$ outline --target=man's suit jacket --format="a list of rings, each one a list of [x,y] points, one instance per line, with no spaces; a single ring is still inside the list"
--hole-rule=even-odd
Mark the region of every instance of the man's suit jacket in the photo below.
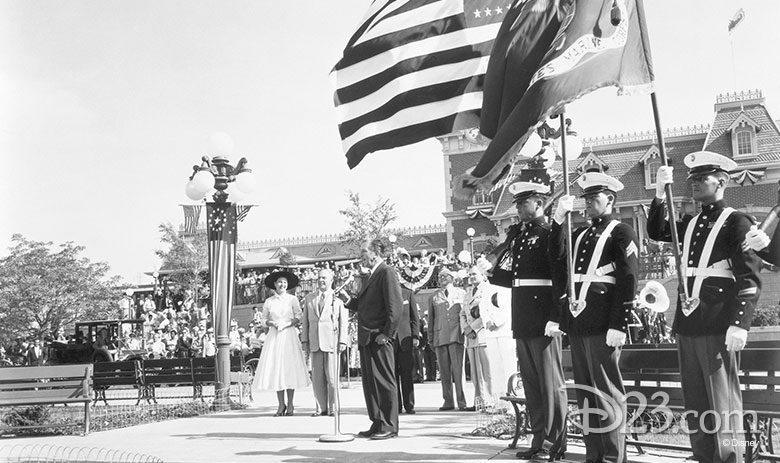
[[[46,362],[45,353],[45,349],[41,348],[40,354],[36,354],[34,346],[30,346],[26,354],[27,358],[27,362],[29,365],[38,366],[42,365]]]
[[[393,339],[398,328],[403,306],[400,283],[395,270],[382,261],[362,286],[360,293],[349,301],[347,305],[348,310],[357,311],[358,321],[358,345],[367,345],[376,338],[379,333]]]
[[[418,307],[412,291],[406,288],[402,288],[403,307],[396,338],[401,350],[407,352],[413,349],[412,339],[419,339],[420,334],[419,321],[419,316]]]
[[[348,314],[342,301],[335,296],[332,290],[326,291],[323,307],[321,313],[319,305],[320,293],[318,289],[308,294],[304,300],[302,323],[301,342],[308,342],[309,351],[336,352],[336,341],[334,329],[334,319],[339,328],[339,336],[338,343],[348,344]]]
[[[429,299],[428,316],[428,331],[429,341],[433,347],[438,347],[453,343],[464,344],[464,337],[460,325],[460,309],[465,297],[465,293],[463,289],[455,287],[451,287],[449,296],[445,294],[445,289],[440,289]]]

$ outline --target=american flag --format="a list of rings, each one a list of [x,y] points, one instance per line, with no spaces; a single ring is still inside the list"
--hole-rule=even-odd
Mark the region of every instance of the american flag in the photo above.
[[[349,167],[353,168],[369,153],[411,144],[429,138],[449,133],[458,128],[478,126],[478,113],[482,104],[482,87],[491,48],[503,18],[509,12],[513,0],[375,0],[365,18],[349,41],[341,59],[335,66],[331,75],[335,88],[334,100],[337,107],[340,134]]]
[[[223,333],[227,333],[233,302],[235,269],[236,265],[236,245],[237,241],[236,208],[233,203],[207,203],[207,216],[211,293],[215,327],[223,326]]]
[[[246,216],[248,215],[249,211],[253,206],[254,205],[237,205],[236,208],[237,215],[236,216],[237,221],[243,221]]]
[[[195,234],[197,230],[197,227],[202,206],[198,205],[183,205],[184,219],[184,234]]]

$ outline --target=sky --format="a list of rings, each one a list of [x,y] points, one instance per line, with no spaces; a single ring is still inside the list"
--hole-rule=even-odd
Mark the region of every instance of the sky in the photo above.
[[[397,226],[443,224],[445,206],[444,167],[440,144],[435,140],[370,155],[353,170],[348,170],[338,134],[329,73],[370,3],[366,0],[275,2],[264,0],[1,0],[0,5],[0,166],[0,256],[6,254],[13,234],[57,244],[72,241],[85,247],[84,257],[110,264],[111,272],[134,284],[151,282],[143,273],[155,270],[160,264],[153,251],[162,248],[158,225],[169,222],[177,226],[183,222],[184,187],[193,167],[207,151],[212,133],[227,132],[236,144],[231,159],[247,158],[257,180],[258,190],[248,201],[257,206],[239,226],[240,241],[344,232],[346,224],[337,211],[348,206],[346,191],[357,191],[365,202],[388,198],[398,211]],[[668,128],[710,123],[717,94],[761,88],[774,117],[780,118],[780,66],[776,59],[776,44],[780,42],[780,3],[775,0],[645,0],[662,125]],[[580,136],[587,138],[654,129],[648,96],[617,97],[614,88],[599,90],[570,105],[567,110]],[[742,7],[746,18],[729,36],[727,22]]]

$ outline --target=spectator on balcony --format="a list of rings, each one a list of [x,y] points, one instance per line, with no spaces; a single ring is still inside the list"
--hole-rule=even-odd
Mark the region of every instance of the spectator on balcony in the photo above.
[[[157,307],[151,295],[147,295],[143,303],[143,311],[148,314],[148,313],[156,311]]]

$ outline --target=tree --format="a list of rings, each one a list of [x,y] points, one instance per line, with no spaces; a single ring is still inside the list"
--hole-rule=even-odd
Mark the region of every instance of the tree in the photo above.
[[[85,248],[69,242],[59,245],[59,252],[53,252],[50,248],[54,243],[28,240],[16,233],[12,238],[13,245],[9,249],[9,254],[0,260],[0,341],[5,342],[16,337],[39,336],[49,335],[60,327],[67,328],[78,320],[112,318],[117,316],[116,304],[120,294],[118,277],[107,278],[110,266],[101,262],[94,263],[80,255]]]
[[[343,244],[356,255],[367,238],[384,237],[388,232],[387,226],[397,218],[394,205],[387,199],[378,198],[374,204],[362,204],[358,193],[348,191],[350,206],[346,209],[338,211],[346,219],[349,229],[341,234],[340,238]]]
[[[196,289],[201,282],[201,273],[208,270],[208,246],[206,233],[201,231],[193,236],[184,237],[179,234],[170,223],[160,224],[158,228],[161,234],[161,242],[167,245],[167,249],[155,251],[156,255],[161,258],[161,270],[170,271],[166,278],[180,288],[187,289]]]

